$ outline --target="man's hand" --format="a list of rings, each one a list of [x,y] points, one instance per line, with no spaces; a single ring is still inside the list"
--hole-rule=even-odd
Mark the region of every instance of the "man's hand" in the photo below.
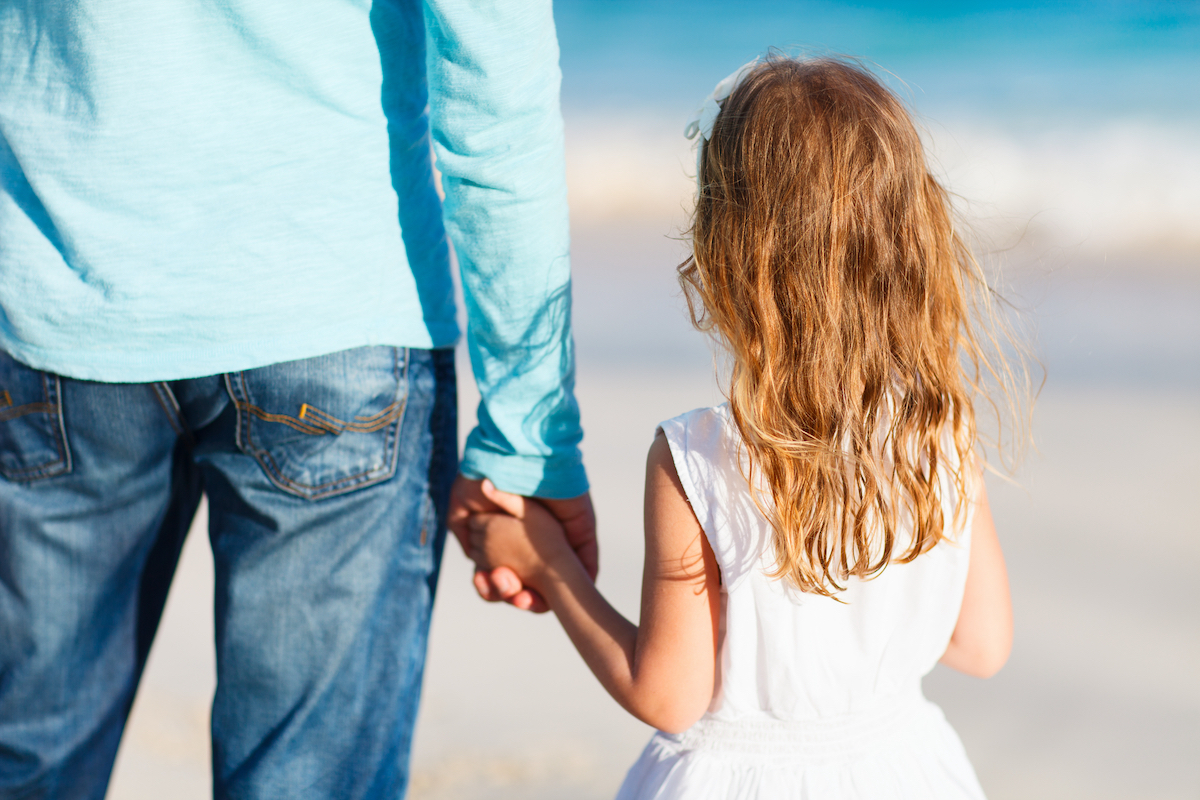
[[[598,572],[598,551],[595,515],[589,493],[574,498],[564,499],[530,498],[546,508],[562,525],[569,542],[594,581]],[[453,485],[447,519],[448,527],[458,540],[466,555],[470,552],[468,521],[472,513],[505,513],[503,509],[488,498],[483,492],[482,481],[467,478],[460,474]],[[536,592],[525,588],[516,573],[506,567],[498,567],[488,572],[477,568],[472,582],[481,597],[490,602],[503,600],[519,608],[541,613],[549,609],[547,604]]]
[[[581,562],[566,538],[563,526],[544,506],[527,498],[502,492],[485,479],[483,486],[484,494],[503,509],[503,514],[474,514],[469,520],[471,556],[477,565],[485,569],[502,566],[512,569],[528,589],[539,593],[548,600],[549,596],[544,589],[551,574],[573,571],[578,576]]]

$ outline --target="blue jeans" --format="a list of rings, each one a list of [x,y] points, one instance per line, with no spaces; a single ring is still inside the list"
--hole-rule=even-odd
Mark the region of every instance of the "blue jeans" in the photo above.
[[[103,798],[124,725],[186,533],[203,492],[208,495],[215,571],[217,686],[212,709],[214,795],[219,798],[402,798],[444,533],[445,512],[457,462],[455,384],[453,352],[370,347],[225,375],[157,384],[108,384],[79,381],[32,370],[0,351],[0,798]]]

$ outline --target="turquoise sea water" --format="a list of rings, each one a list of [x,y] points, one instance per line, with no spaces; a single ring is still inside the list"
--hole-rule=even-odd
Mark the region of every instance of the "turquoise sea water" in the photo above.
[[[861,58],[876,71],[895,75],[889,79],[922,111],[1016,118],[1026,123],[1045,117],[1096,119],[1118,116],[1168,122],[1200,120],[1200,4],[1189,2],[997,2],[849,3],[752,0],[736,4],[719,0],[563,0],[555,6],[563,52],[564,102],[569,110],[585,107],[678,109],[687,114],[721,77],[772,46],[788,53],[840,54]]]
[[[957,197],[964,218],[992,249],[1006,251],[1020,243],[1025,261],[1143,264],[1170,262],[1200,276],[1200,3],[1157,1],[905,3],[760,0],[559,0],[555,10],[562,45],[563,92],[573,210],[580,217],[646,217],[681,206],[682,192],[666,183],[692,168],[680,136],[685,121],[717,82],[745,62],[774,48],[789,55],[840,55],[860,59],[908,102],[926,139],[933,171]]]

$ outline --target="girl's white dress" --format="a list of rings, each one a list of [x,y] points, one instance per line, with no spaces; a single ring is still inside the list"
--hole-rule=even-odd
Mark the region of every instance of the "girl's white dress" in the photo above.
[[[960,741],[938,707],[922,697],[921,681],[945,650],[958,617],[968,568],[970,520],[948,540],[908,564],[893,563],[871,581],[852,580],[838,600],[796,591],[784,581],[766,576],[773,566],[770,526],[753,501],[741,465],[740,438],[726,405],[689,412],[662,424],[683,488],[715,554],[722,575],[721,636],[715,695],[707,713],[683,734],[656,733],[626,777],[616,800],[683,798],[690,800],[886,800],[890,798],[984,798]],[[952,520],[956,489],[943,474],[941,484],[946,520]]]

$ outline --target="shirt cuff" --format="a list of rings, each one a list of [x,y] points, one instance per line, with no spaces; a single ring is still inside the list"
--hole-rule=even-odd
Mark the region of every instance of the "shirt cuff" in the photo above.
[[[529,456],[491,452],[473,447],[469,440],[459,470],[465,476],[475,480],[489,478],[500,490],[513,494],[550,499],[564,499],[576,497],[588,492],[589,484],[581,456]]]

